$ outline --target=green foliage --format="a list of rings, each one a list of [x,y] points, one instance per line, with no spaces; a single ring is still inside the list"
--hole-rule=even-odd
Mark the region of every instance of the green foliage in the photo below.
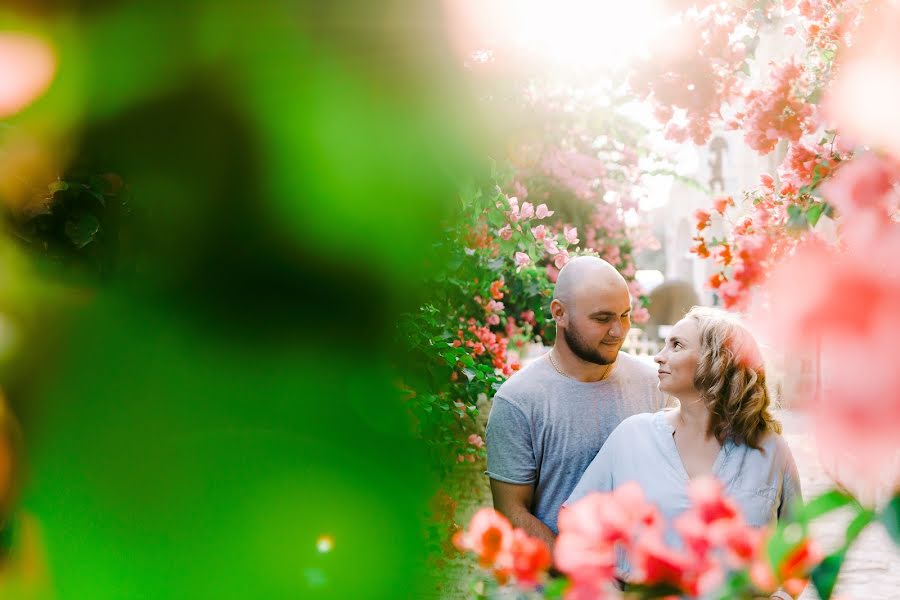
[[[8,223],[14,237],[28,251],[45,261],[65,268],[69,277],[74,273],[92,277],[106,277],[122,269],[130,257],[128,251],[122,247],[122,228],[132,214],[128,190],[120,176],[114,173],[98,173],[95,169],[71,168],[48,185],[44,194],[39,195],[25,208],[8,214]]]
[[[431,450],[433,463],[438,472],[446,474],[459,461],[483,458],[484,450],[469,443],[468,436],[483,433],[479,412],[511,372],[514,359],[506,354],[533,340],[545,340],[553,334],[547,310],[552,287],[545,270],[538,268],[515,269],[512,248],[516,240],[496,240],[489,234],[506,223],[505,212],[496,206],[499,201],[505,207],[505,197],[495,189],[488,193],[473,185],[463,185],[461,189],[458,211],[448,224],[441,240],[435,243],[428,258],[435,266],[426,287],[429,291],[427,300],[416,312],[403,315],[397,332],[407,352],[404,363],[411,366],[402,374],[406,403],[414,418],[417,432]],[[502,295],[503,310],[496,314],[495,323],[490,325],[485,305],[492,297],[492,284]],[[492,351],[485,338],[496,340]]]
[[[891,537],[898,546],[900,546],[900,493],[897,493],[885,507],[879,516],[879,520],[885,527]]]

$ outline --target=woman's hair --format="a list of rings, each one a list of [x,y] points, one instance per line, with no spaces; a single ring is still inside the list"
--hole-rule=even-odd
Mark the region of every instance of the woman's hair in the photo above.
[[[727,439],[759,450],[759,444],[764,435],[769,432],[781,433],[781,425],[770,413],[770,400],[766,385],[765,371],[760,350],[752,335],[734,316],[721,310],[703,307],[693,307],[686,316],[698,322],[700,337],[700,356],[693,383],[705,401],[710,413],[710,431],[721,444]]]

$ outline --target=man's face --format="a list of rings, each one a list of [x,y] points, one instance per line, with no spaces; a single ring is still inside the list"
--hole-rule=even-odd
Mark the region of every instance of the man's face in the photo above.
[[[568,346],[576,356],[587,362],[602,365],[613,364],[630,328],[631,302],[627,289],[608,289],[586,288],[576,295],[575,302],[566,307],[567,311],[562,334]]]

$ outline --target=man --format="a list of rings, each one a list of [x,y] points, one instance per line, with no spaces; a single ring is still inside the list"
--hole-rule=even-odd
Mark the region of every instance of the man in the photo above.
[[[572,259],[559,273],[550,310],[557,326],[557,338],[552,350],[513,376],[500,387],[494,398],[486,433],[488,469],[495,508],[529,534],[545,541],[552,548],[557,532],[557,516],[560,508],[612,430],[624,419],[634,414],[659,410],[666,405],[665,395],[657,389],[658,378],[654,367],[619,351],[630,328],[631,300],[626,281],[610,264],[596,257],[585,256]]]

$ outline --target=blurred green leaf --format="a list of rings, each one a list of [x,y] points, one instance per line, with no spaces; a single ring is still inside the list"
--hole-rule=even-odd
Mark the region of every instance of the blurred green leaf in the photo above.
[[[898,546],[900,546],[900,493],[891,499],[885,507],[879,516],[880,521],[885,527],[891,537]]]
[[[830,600],[845,556],[843,549],[829,555],[818,565],[811,571],[811,579],[821,600]]]

